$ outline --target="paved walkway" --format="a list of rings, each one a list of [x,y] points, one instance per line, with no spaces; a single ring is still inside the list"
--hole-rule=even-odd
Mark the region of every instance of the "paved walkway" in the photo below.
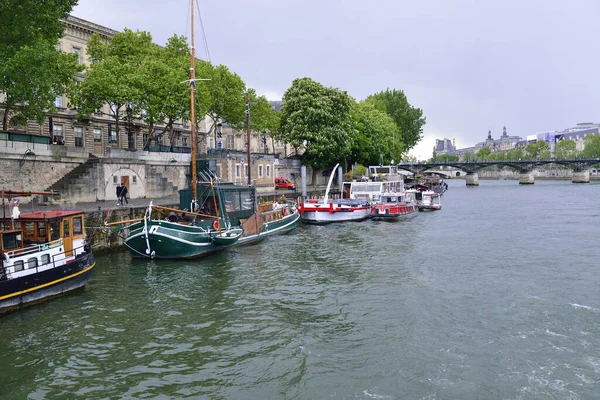
[[[82,210],[85,212],[92,212],[100,210],[136,208],[143,208],[148,206],[150,200],[152,200],[153,204],[166,206],[173,205],[179,205],[179,194],[167,197],[152,199],[128,199],[129,203],[122,206],[117,205],[116,199],[103,201],[81,203],[65,204],[53,204],[43,205],[35,203],[32,205],[31,203],[23,204],[19,207],[22,213],[27,212],[45,210],[58,210],[56,209],[66,210],[71,209]],[[9,206],[5,206],[7,216],[10,212]],[[3,208],[0,204],[0,210]]]

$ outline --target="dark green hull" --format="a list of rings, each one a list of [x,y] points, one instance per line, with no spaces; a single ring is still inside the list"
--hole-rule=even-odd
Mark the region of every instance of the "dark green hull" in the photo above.
[[[139,258],[190,259],[191,258],[200,257],[222,249],[224,246],[214,246],[212,238],[216,233],[208,229],[210,225],[204,226],[187,225],[175,222],[171,222],[162,220],[147,220],[147,225],[148,235],[146,235],[144,228],[144,221],[135,224],[130,227],[130,232],[125,242],[129,249],[132,257]]]

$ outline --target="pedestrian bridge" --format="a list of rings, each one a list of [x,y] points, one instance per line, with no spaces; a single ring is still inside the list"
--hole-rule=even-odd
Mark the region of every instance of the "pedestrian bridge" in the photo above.
[[[443,172],[439,171],[442,168],[451,167],[466,172],[466,186],[478,186],[478,172],[490,166],[497,166],[508,167],[520,172],[519,184],[534,184],[533,171],[542,166],[551,165],[560,165],[565,166],[573,170],[572,182],[577,183],[589,183],[590,179],[590,169],[600,164],[600,158],[578,158],[576,159],[525,160],[509,161],[481,161],[475,160],[463,162],[454,161],[442,162],[401,162],[397,168],[417,174],[433,170],[440,175],[451,176],[451,172],[447,170]]]

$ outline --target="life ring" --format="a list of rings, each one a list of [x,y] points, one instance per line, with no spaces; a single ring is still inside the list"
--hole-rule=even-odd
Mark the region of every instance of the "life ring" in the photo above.
[[[285,207],[281,209],[283,210],[281,211],[283,216],[284,216],[288,213],[287,212]]]
[[[220,230],[220,224],[219,220],[214,220],[212,225],[214,230],[216,231]]]

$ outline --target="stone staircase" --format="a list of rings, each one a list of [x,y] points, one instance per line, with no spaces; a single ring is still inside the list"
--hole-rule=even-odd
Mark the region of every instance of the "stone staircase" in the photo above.
[[[97,177],[97,166],[100,160],[97,158],[91,158],[86,161],[75,168],[45,190],[58,192],[47,200],[52,204],[72,203],[96,201],[95,184],[91,184]]]
[[[167,193],[176,194],[179,188],[161,174],[155,166],[151,166],[149,172],[151,173],[147,176],[146,185],[146,197],[150,198],[157,196],[163,196]]]

